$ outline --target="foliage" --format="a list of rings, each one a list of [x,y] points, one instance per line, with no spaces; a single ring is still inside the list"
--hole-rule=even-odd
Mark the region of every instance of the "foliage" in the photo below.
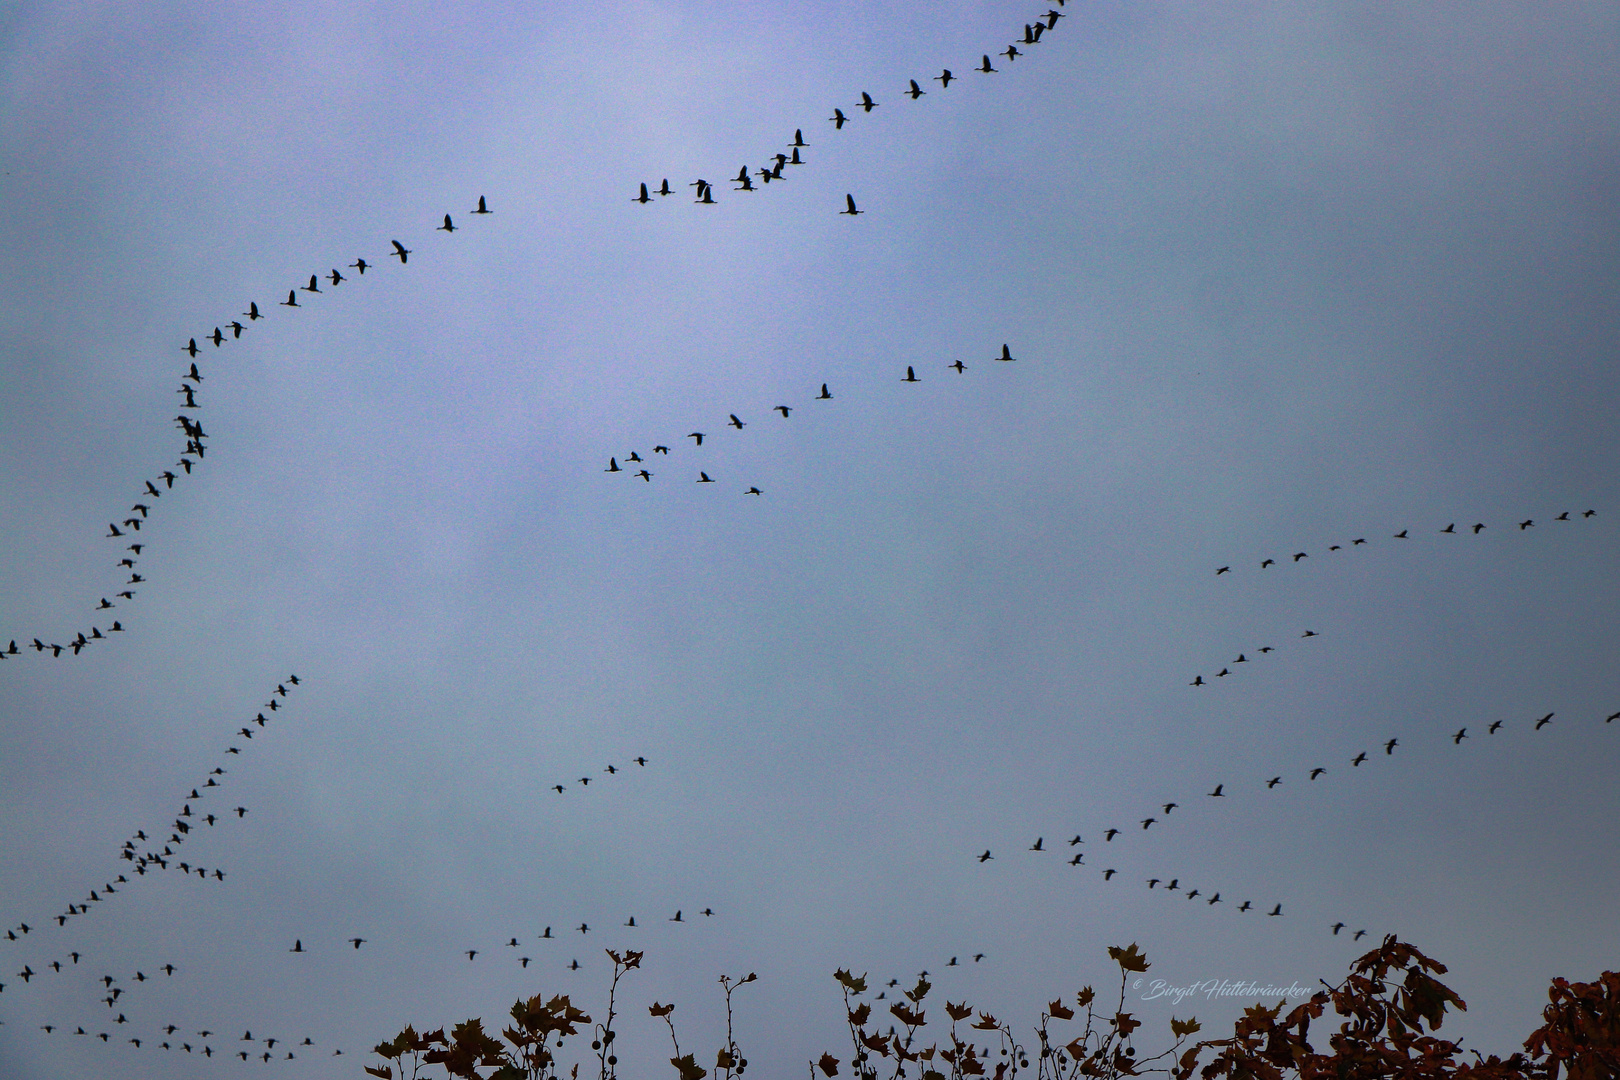
[[[1438,980],[1446,967],[1392,936],[1356,961],[1342,984],[1328,987],[1284,1015],[1283,1006],[1253,1005],[1235,1022],[1232,1037],[1184,1044],[1201,1029],[1196,1019],[1170,1019],[1171,1046],[1151,1056],[1140,1055],[1132,1037],[1143,1024],[1124,1009],[1126,979],[1150,965],[1135,944],[1107,950],[1121,972],[1115,1007],[1101,1010],[1091,986],[1047,1004],[1034,1031],[1034,1058],[1006,1023],[965,1003],[943,1003],[948,1025],[942,1037],[922,1046],[930,985],[923,976],[886,1010],[895,1021],[880,1031],[864,977],[838,970],[852,1052],[846,1061],[826,1052],[810,1066],[811,1079],[838,1077],[845,1063],[855,1080],[945,1080],[1016,1080],[1020,1071],[1034,1070],[1034,1080],[1111,1080],[1157,1072],[1185,1080],[1320,1080],[1613,1080],[1620,1077],[1620,973],[1605,972],[1591,984],[1554,979],[1540,1026],[1511,1057],[1459,1060],[1459,1044],[1436,1037],[1448,1009],[1467,1010],[1464,1000]],[[485,1033],[478,1019],[419,1035],[411,1026],[374,1050],[387,1063],[364,1070],[383,1080],[418,1080],[425,1067],[440,1065],[448,1076],[469,1080],[558,1080],[563,1039],[590,1029],[599,1080],[617,1080],[614,1023],[620,978],[640,965],[642,953],[607,953],[615,965],[604,1022],[596,1024],[564,995],[516,1002],[502,1041]],[[733,1035],[732,993],[757,979],[752,973],[739,979],[721,975],[726,1011],[726,1044],[715,1054],[714,1080],[742,1080],[748,1064]],[[672,1040],[677,1080],[703,1080],[711,1074],[691,1052],[682,1054],[672,1017],[675,1005],[652,1003],[648,1015],[664,1021]],[[1330,1007],[1343,1019],[1321,1050],[1311,1042],[1311,1027]],[[566,1075],[578,1080],[578,1063]]]

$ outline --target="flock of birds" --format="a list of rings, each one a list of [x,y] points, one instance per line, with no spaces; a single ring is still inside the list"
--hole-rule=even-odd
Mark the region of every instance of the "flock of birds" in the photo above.
[[[101,597],[92,612],[113,612],[131,603],[147,580],[136,568],[147,543],[142,533],[158,500],[173,491],[176,482],[186,479],[205,459],[210,436],[200,416],[202,383],[207,377],[199,366],[198,355],[206,352],[193,335],[179,351],[186,354],[187,369],[179,377],[175,395],[185,398],[172,423],[185,439],[177,462],[144,479],[125,518],[109,522],[105,537],[121,545],[116,566],[128,576],[121,590]],[[105,632],[98,623],[52,641],[36,635],[21,648],[15,638],[0,650],[0,660],[27,657],[78,655],[85,649],[125,630],[121,617],[107,616],[111,621]],[[307,284],[294,286],[279,306],[299,308],[298,294],[324,294],[378,266],[360,255],[346,267],[356,272],[351,278],[335,266],[327,274],[311,274]],[[239,316],[218,326],[200,339],[217,350],[227,342],[237,340],[257,321],[267,318],[255,300]],[[376,258],[383,261],[396,257],[403,266],[413,252],[396,239],[391,241],[391,250]],[[483,195],[469,212],[473,217],[492,214]],[[459,230],[447,212],[435,230],[450,233]]]
[[[637,449],[632,449],[626,456],[625,466],[620,466],[617,455],[610,456],[607,467],[602,471],[611,474],[619,473],[639,478],[649,483],[655,474],[645,467],[649,459],[643,458]],[[692,450],[701,450],[706,439],[712,440],[714,434],[700,430],[694,430],[681,439],[671,441],[682,446],[686,438],[692,440]],[[735,413],[728,413],[728,420],[722,427],[742,431],[752,421],[744,421]],[[777,404],[769,411],[779,413],[781,420],[788,420],[800,406]],[[904,376],[897,381],[912,384],[920,383],[922,379],[916,374],[914,365],[907,365]],[[1012,355],[1008,344],[1003,343],[1000,355],[990,358],[995,362],[1014,362],[1017,358]],[[649,456],[662,456],[667,459],[672,452],[671,445],[658,443],[649,452]],[[827,383],[823,382],[813,401],[827,401],[835,399]],[[962,375],[969,366],[959,359],[943,366]],[[717,483],[705,469],[699,469],[695,483]],[[756,496],[764,494],[758,486],[750,485],[741,493]],[[642,465],[639,470],[631,471],[630,465]]]
[[[1195,687],[1204,687],[1215,685],[1212,680],[1230,677],[1238,673],[1238,665],[1253,663],[1257,659],[1267,658],[1278,651],[1275,645],[1270,643],[1256,647],[1246,648],[1207,679],[1199,672],[1188,685]],[[1297,565],[1310,558],[1310,552],[1301,550],[1280,559],[1270,556],[1262,558],[1258,564],[1260,570],[1268,570],[1275,566]],[[1460,530],[1453,521],[1445,527],[1435,530],[1435,535],[1458,536],[1467,535],[1478,536],[1488,530],[1486,523],[1477,523]],[[1588,509],[1576,515],[1573,511],[1564,511],[1553,517],[1550,521],[1573,523],[1598,517],[1595,509]],[[1344,544],[1338,543],[1330,544],[1326,550],[1330,553],[1350,551],[1371,544],[1367,537],[1357,537]],[[1516,529],[1507,530],[1510,535],[1520,535],[1537,526],[1532,518],[1518,522]],[[1392,534],[1392,540],[1409,541],[1413,539],[1410,528]],[[1307,628],[1300,635],[1300,640],[1310,640],[1320,636],[1317,631]],[[1214,571],[1217,577],[1232,574],[1232,565],[1222,565]],[[1256,654],[1251,659],[1249,652]]]
[[[803,128],[796,128],[792,142],[784,144],[790,154],[775,149],[763,164],[753,167],[745,163],[731,180],[733,192],[754,193],[786,180],[788,167],[806,164],[799,152],[812,146],[804,137]],[[1044,35],[1054,30],[1065,14],[1050,8],[1044,15],[1023,26],[1023,36],[994,55],[1004,58],[1009,65],[1026,54],[1025,50],[1040,44]],[[839,132],[854,120],[857,110],[864,116],[883,105],[864,90],[846,113],[843,106],[834,107],[832,116],[826,119]],[[649,189],[648,182],[639,183],[639,192],[630,201],[645,205],[676,193],[666,176],[656,188]],[[695,190],[694,204],[716,205],[714,184],[702,177],[684,185]],[[915,102],[929,93],[912,77],[900,95]],[[942,92],[960,78],[949,68],[943,68],[940,74],[925,81],[940,83]],[[1002,70],[994,65],[988,52],[971,70],[982,75],[990,75]],[[845,208],[837,213],[853,217],[867,212],[858,208],[853,194],[846,193]],[[1060,9],[1067,0],[1055,0]]]
[[[262,738],[302,680],[291,673],[274,688],[252,718],[234,731],[220,761],[180,799],[174,816],[162,829],[138,829],[120,846],[118,858],[124,870],[46,920],[58,932],[134,889],[146,875],[167,872],[216,884],[227,880],[226,870],[192,861],[183,849],[187,842],[216,828],[245,820],[252,811],[227,797],[228,777],[256,737]],[[215,1047],[217,1032],[206,1027],[184,1036],[179,1025],[132,1018],[146,984],[173,978],[180,970],[174,963],[150,964],[125,976],[103,971],[90,983],[105,1009],[101,1022],[40,1024],[46,1034],[63,1033],[130,1047],[269,1061],[294,1059],[300,1049],[316,1050],[317,1042],[306,1035],[300,1042],[279,1036],[252,1036],[251,1029],[238,1040]],[[4,933],[4,945],[26,950],[44,948],[45,954],[26,958],[16,971],[0,975],[0,994],[44,984],[54,978],[88,972],[91,962],[84,953],[59,942],[52,948],[28,921],[20,921]],[[519,936],[513,934],[501,945],[463,950],[468,962],[512,948],[511,961],[526,970],[535,958],[521,954]],[[595,776],[582,776],[573,782],[586,789],[595,780],[616,777],[627,769],[610,762]],[[339,944],[357,952],[373,939],[355,935]],[[576,955],[566,965],[558,961],[547,966],[574,972],[587,968]],[[663,920],[675,924],[691,923],[683,908]],[[314,951],[298,937],[288,951],[297,955]],[[560,940],[549,925],[536,937],[540,942]],[[712,907],[703,907],[693,918],[708,919],[716,915]],[[638,770],[650,764],[644,755],[630,760]],[[642,926],[633,915],[622,925],[627,928]],[[583,921],[575,928],[582,936],[592,929]],[[260,1047],[244,1051],[240,1042],[256,1042]],[[549,786],[560,794],[568,789],[560,782]]]
[[[1315,766],[1303,771],[1303,783],[1310,785],[1331,773],[1353,775],[1364,765],[1381,757],[1391,758],[1402,745],[1398,737],[1392,737],[1377,747],[1361,751],[1342,763]],[[1092,835],[1101,835],[1104,844],[1112,844],[1118,838],[1149,832],[1153,826],[1169,822],[1173,811],[1190,803],[1168,800],[1150,807],[1146,816],[1133,822],[1111,826]],[[1182,888],[1178,877],[1156,876],[1145,880],[1146,888],[1167,893],[1180,891],[1190,900],[1202,898],[1208,907],[1228,902],[1221,892]],[[1498,719],[1485,726],[1486,738],[1506,730],[1538,732],[1551,725],[1557,713],[1551,710],[1542,716],[1511,721]],[[1086,851],[1079,850],[1087,841],[1077,832],[1066,844],[1073,854],[1066,862],[1076,868],[1091,865],[1100,870],[1104,881],[1111,881],[1121,872],[1114,867],[1102,868],[1086,862]],[[1272,792],[1287,781],[1291,784],[1301,782],[1301,776],[1291,776],[1285,771],[1261,780],[1256,780],[1232,794]],[[1204,800],[1229,798],[1224,780],[1197,798]],[[1444,736],[1459,748],[1470,737],[1467,725]],[[1231,902],[1231,910],[1241,913],[1263,910],[1264,904],[1257,906],[1246,898],[1241,904]],[[1042,854],[1059,849],[1046,847],[1044,836],[1038,836],[1026,851]],[[981,865],[995,858],[992,849],[987,848],[973,858]],[[1325,925],[1337,937],[1348,924],[1340,921]],[[1281,902],[1275,902],[1266,915],[1276,917],[1284,915]],[[1601,718],[1606,726],[1620,719],[1620,710]],[[1358,941],[1368,932],[1364,928],[1349,936]]]
[[[47,1035],[62,1034],[132,1047],[264,1062],[294,1059],[298,1053],[325,1049],[308,1036],[295,1040],[245,1031],[232,1037],[214,1029],[134,1022],[129,1017],[147,984],[173,978],[180,970],[170,962],[121,975],[104,972],[93,980],[106,1014],[103,1023],[40,1025]],[[221,762],[188,792],[170,823],[150,834],[138,829],[123,844],[118,855],[135,881],[122,872],[50,918],[58,931],[133,888],[146,875],[167,872],[221,884],[228,878],[224,868],[202,865],[185,856],[184,846],[195,836],[247,818],[251,810],[224,797],[230,770]],[[125,517],[109,522],[106,537],[121,544],[117,565],[128,577],[120,591],[101,597],[95,612],[112,612],[131,604],[145,581],[137,566],[147,542],[142,534],[156,503],[205,459],[210,437],[201,419],[203,372],[197,357],[207,351],[194,336],[182,348],[187,366],[174,393],[184,401],[173,422],[184,441],[175,464],[145,479]],[[497,957],[524,970],[544,964],[575,972],[587,967],[571,951],[552,944],[577,936],[583,942],[594,929],[583,921],[557,934],[550,925],[537,935],[509,934],[504,940],[462,950],[467,962]],[[124,630],[122,619],[110,616],[105,631],[99,623],[49,641],[41,636],[0,649],[0,659],[73,655]],[[346,265],[352,276],[335,267],[292,288],[276,306],[300,308],[300,299],[333,292],[391,258],[406,266],[413,251],[395,239],[391,249],[370,262],[363,256]],[[1393,736],[1380,746],[1362,751],[1346,761],[1312,767],[1296,776],[1284,772],[1243,786],[1243,793],[1271,792],[1285,783],[1311,785],[1329,776],[1352,774],[1381,757],[1390,759],[1403,744]],[[1178,875],[1145,878],[1145,888],[1159,894],[1178,893],[1209,908],[1224,904],[1235,912],[1284,917],[1282,901],[1237,900],[1235,893],[1183,885]],[[806,163],[800,152],[812,146],[800,128],[788,144],[755,169],[744,165],[731,181],[733,192],[756,192],[788,178],[788,169]],[[695,429],[680,438],[654,445],[644,459],[638,450],[609,457],[604,473],[621,473],[650,483],[656,474],[648,466],[656,457],[671,461],[674,445],[699,453],[714,433]],[[48,960],[30,959],[9,976],[0,976],[0,993],[53,978],[89,970],[80,951],[53,952]],[[255,716],[237,729],[224,755],[239,759],[255,738],[263,736],[292,690],[302,685],[295,674],[278,684]],[[1075,868],[1092,867],[1109,883],[1121,875],[1118,869],[1086,862],[1098,849],[1079,833],[1048,847],[1044,834],[1023,850],[1039,858],[1051,854]],[[1169,800],[1156,804],[1140,819],[1097,831],[1103,845],[1162,829],[1186,803]],[[1468,725],[1446,735],[1455,747],[1522,728],[1536,733],[1553,724],[1556,712],[1536,718],[1494,721],[1470,734]],[[1011,65],[1056,28],[1065,13],[1049,9],[1041,19],[1024,26],[1024,36],[996,55]],[[268,316],[252,301],[244,312],[200,338],[216,351]],[[360,952],[375,940],[358,934],[342,940],[296,938],[286,951],[297,956],[326,950]],[[689,916],[685,908],[638,923],[634,914],[616,928],[632,930],[663,924],[684,924],[715,917],[707,906]],[[1190,685],[1201,688],[1234,674],[1237,667],[1277,651],[1271,644],[1242,652],[1207,679],[1200,672]],[[864,91],[846,114],[842,105],[827,119],[835,132],[884,105]],[[576,783],[582,790],[629,769],[611,763],[600,773],[549,785],[560,796]],[[35,927],[21,921],[5,933],[5,945],[26,948],[40,940]],[[1307,550],[1260,559],[1258,571],[1298,565],[1313,557]],[[666,178],[655,189],[643,182],[633,201],[644,205],[675,193]],[[689,183],[698,204],[715,205],[715,185],[701,178]],[[1368,934],[1366,928],[1350,931],[1348,922],[1323,922],[1330,934],[1358,941]],[[1483,522],[1460,528],[1453,522],[1437,533],[1478,536],[1488,528]],[[1345,552],[1370,543],[1364,536],[1327,546],[1327,553]],[[1229,798],[1224,781],[1195,797],[1200,801]],[[740,432],[755,421],[730,412],[724,427]],[[944,91],[959,78],[947,67],[931,79]],[[902,94],[915,102],[929,92],[914,78]],[[1565,511],[1550,520],[1561,523],[1593,518],[1597,512],[1588,509],[1577,517]],[[972,70],[987,76],[998,71],[987,52]],[[779,404],[770,409],[786,422],[800,405]],[[863,214],[851,192],[841,213],[852,217]],[[459,229],[448,212],[435,230],[451,234]],[[697,468],[692,483],[717,483],[707,468]],[[1014,362],[1009,346],[1003,343],[1000,355],[987,358],[992,362]],[[914,384],[923,380],[909,365],[898,381]],[[479,217],[491,213],[483,196],[469,213]],[[828,384],[822,383],[813,401],[834,400]],[[997,858],[988,847],[974,857],[981,866]],[[1515,523],[1518,534],[1538,527],[1534,518]],[[969,365],[958,359],[945,367],[962,376]],[[1215,568],[1216,577],[1237,573],[1232,564]],[[764,491],[751,484],[740,493],[759,497]],[[649,763],[644,756],[630,760],[638,770]],[[1392,538],[1401,541],[1413,539],[1404,528]],[[1620,718],[1618,710],[1604,718],[1606,725]],[[959,957],[951,956],[945,967],[959,967]],[[1314,630],[1304,630],[1302,640],[1318,636]],[[974,953],[970,961],[980,963],[986,954]],[[536,957],[541,949],[550,949],[554,955]]]

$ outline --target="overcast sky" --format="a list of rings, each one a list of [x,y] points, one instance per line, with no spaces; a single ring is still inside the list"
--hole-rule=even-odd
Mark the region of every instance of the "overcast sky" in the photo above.
[[[644,1006],[674,999],[681,1043],[707,1065],[724,1032],[718,976],[759,973],[737,996],[737,1035],[758,1076],[793,1076],[825,1049],[846,1056],[834,968],[914,980],[1028,1026],[1053,995],[1113,982],[1106,946],[1136,942],[1172,986],[1223,980],[1316,988],[1389,932],[1445,962],[1470,1011],[1442,1033],[1506,1054],[1539,1024],[1547,981],[1615,967],[1620,679],[1619,471],[1620,16],[1611,4],[1067,4],[1052,31],[1007,57],[1045,3],[608,3],[561,14],[545,5],[84,3],[11,5],[0,17],[0,552],[0,740],[0,921],[32,930],[0,945],[0,1077],[359,1076],[367,1048],[402,1028],[501,1016],[518,995],[565,993],[600,1013],[611,946],[647,952],[621,989],[626,1076],[668,1069],[666,1035]],[[1152,1048],[1189,1012],[1215,1037],[1254,999],[1147,1000],[1128,992]],[[193,829],[169,859],[208,871],[135,873],[119,845],[158,853],[183,806]],[[187,475],[180,413],[207,433]],[[801,163],[759,178],[802,131]]]

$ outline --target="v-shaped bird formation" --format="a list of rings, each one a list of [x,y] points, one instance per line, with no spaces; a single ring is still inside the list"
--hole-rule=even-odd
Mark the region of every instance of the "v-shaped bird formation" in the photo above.
[[[736,413],[727,413],[725,422],[706,430],[693,430],[682,437],[655,444],[644,458],[637,447],[624,455],[624,464],[620,465],[619,454],[611,455],[603,472],[610,474],[624,474],[650,483],[657,474],[646,467],[654,460],[673,462],[673,446],[694,453],[701,452],[707,442],[712,448],[716,435],[724,436],[727,428],[743,432],[754,420],[745,421]],[[777,419],[765,422],[776,423],[789,420],[803,406],[778,404],[766,411],[767,419],[772,412],[779,414]],[[908,384],[922,383],[914,364],[905,366],[905,374],[896,380]],[[969,368],[960,358],[952,362],[939,364],[940,369],[962,375]],[[992,362],[1016,362],[1008,344],[1002,343],[1000,354],[989,357]],[[811,401],[833,401],[835,396],[824,381]],[[717,483],[718,479],[700,467],[693,483]],[[742,494],[758,496],[764,494],[758,486],[751,485],[738,489]]]
[[[1245,783],[1217,782],[1200,795],[1181,796],[1183,802],[1172,799],[1141,808],[1148,814],[1133,821],[1116,822],[1107,828],[1089,830],[1093,841],[1100,835],[1102,844],[1128,846],[1131,838],[1149,832],[1162,833],[1173,819],[1173,811],[1196,802],[1221,806],[1230,798],[1262,798],[1282,785],[1311,787],[1326,777],[1356,776],[1363,767],[1396,756],[1397,749],[1411,746],[1394,735],[1377,746],[1363,750],[1346,760],[1282,770],[1266,779],[1256,777]],[[1487,739],[1504,732],[1509,739],[1515,733],[1535,734],[1550,726],[1558,712],[1552,710],[1540,716],[1493,720],[1482,728]],[[1182,888],[1179,877],[1152,877],[1143,882],[1149,890],[1160,888],[1165,893],[1180,891],[1188,899],[1203,898],[1208,907],[1224,902],[1222,892]],[[1098,855],[1095,841],[1085,851],[1080,848],[1088,843],[1083,833],[1075,833],[1066,846],[1075,853],[1067,861],[1073,867],[1089,866],[1102,872],[1103,881],[1114,881],[1120,870],[1084,861],[1087,854]],[[1468,724],[1451,733],[1437,727],[1421,738],[1432,746],[1443,746],[1446,741],[1459,748],[1470,737]],[[1620,720],[1620,709],[1604,715],[1575,722],[1595,734],[1600,722],[1606,728]],[[1264,909],[1246,898],[1242,904],[1233,904],[1229,909],[1240,914]],[[1044,834],[1026,849],[1041,855],[1059,849],[1047,847]],[[997,858],[989,847],[973,857],[981,865]],[[1348,925],[1342,921],[1331,924],[1322,922],[1336,937]],[[1282,916],[1282,904],[1279,900],[1267,915]],[[1347,937],[1355,942],[1368,932],[1363,929]],[[1228,887],[1225,900],[1234,896]],[[1475,724],[1476,735],[1482,730]]]

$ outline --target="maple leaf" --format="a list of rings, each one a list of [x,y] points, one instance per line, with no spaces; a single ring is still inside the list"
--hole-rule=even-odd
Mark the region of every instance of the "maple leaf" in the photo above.
[[[866,1003],[862,1003],[859,1008],[848,1013],[849,1021],[857,1027],[864,1026],[870,1016],[871,1008],[870,1004]]]
[[[675,1006],[673,1003],[666,1005],[661,1005],[655,1001],[649,1008],[650,1015],[656,1018],[666,1017],[672,1013]]]
[[[853,977],[849,971],[839,968],[835,973],[835,979],[843,985],[851,993],[859,994],[865,991],[867,987],[865,975],[858,977]]]
[[[688,1054],[680,1057],[669,1059],[671,1064],[676,1068],[681,1080],[702,1080],[707,1075],[707,1071],[695,1063],[694,1055]]]
[[[1047,1007],[1049,1015],[1056,1019],[1067,1020],[1072,1019],[1074,1015],[1074,1011],[1063,1005],[1061,998],[1050,1003]]]
[[[959,1005],[954,1004],[947,1001],[945,1006],[948,1016],[954,1021],[960,1021],[968,1018],[973,1012],[972,1008],[965,1004]]]
[[[906,1006],[900,1003],[896,1003],[890,1006],[890,1012],[898,1018],[909,1027],[918,1027],[925,1026],[925,1014],[921,1012],[913,1012]]]
[[[999,1021],[990,1014],[981,1012],[979,1020],[972,1025],[973,1029],[992,1031],[1000,1029]]]
[[[829,1053],[824,1052],[816,1064],[826,1077],[832,1077],[838,1075],[838,1061]]]
[[[1129,1013],[1119,1013],[1113,1018],[1112,1023],[1122,1036],[1127,1036],[1136,1028],[1140,1026],[1140,1022],[1135,1020]]]
[[[1122,949],[1116,946],[1108,946],[1108,954],[1119,964],[1123,971],[1138,972],[1145,972],[1150,966],[1144,954],[1139,951],[1136,944],[1132,943],[1129,947]]]
[[[1090,986],[1086,986],[1077,993],[1077,1003],[1080,1008],[1087,1008],[1094,999],[1094,991]]]
[[[1195,1033],[1201,1029],[1195,1018],[1190,1018],[1186,1021],[1180,1021],[1172,1017],[1170,1023],[1172,1034],[1178,1038]]]

